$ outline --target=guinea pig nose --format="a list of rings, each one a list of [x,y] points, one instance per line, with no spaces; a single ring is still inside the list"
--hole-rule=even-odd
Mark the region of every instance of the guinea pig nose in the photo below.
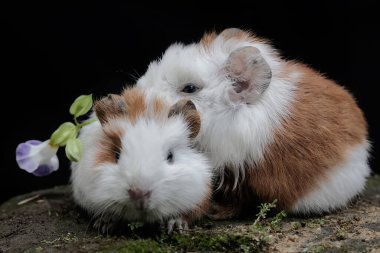
[[[150,197],[151,193],[151,191],[144,191],[138,188],[130,188],[128,191],[129,196],[130,194],[131,199],[135,200],[146,199]]]

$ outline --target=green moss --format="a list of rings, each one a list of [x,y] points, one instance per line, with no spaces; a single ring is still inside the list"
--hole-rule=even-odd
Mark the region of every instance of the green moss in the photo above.
[[[194,232],[190,234],[181,234],[175,233],[171,235],[162,234],[161,236],[149,239],[139,239],[122,241],[106,247],[97,252],[102,253],[108,253],[145,252],[178,252],[201,251],[235,252],[262,252],[267,244],[267,241],[262,237],[252,233],[242,234],[234,233],[236,234],[228,233],[212,233],[199,231],[201,232]]]
[[[206,229],[194,230],[184,234],[174,233],[170,235],[165,234],[165,233],[144,239],[139,238],[138,231],[142,224],[132,224],[128,226],[132,231],[135,239],[129,238],[128,241],[123,241],[112,246],[103,249],[98,252],[190,252],[194,251],[238,252],[263,252],[265,248],[270,242],[270,233],[279,230],[282,221],[286,216],[285,212],[281,212],[271,218],[267,219],[267,215],[270,210],[275,207],[276,202],[271,203],[264,203],[260,206],[260,210],[255,221],[247,230],[239,232],[231,230],[227,230],[219,231],[216,229],[212,231]]]
[[[45,249],[40,246],[37,247],[33,248],[23,251],[25,252],[23,253],[38,253],[43,251]]]
[[[116,245],[110,246],[107,247],[97,252],[100,253],[131,253],[135,252],[144,253],[157,253],[164,253],[171,252],[170,248],[166,245],[159,244],[157,241],[151,240],[146,240],[141,239],[137,240],[131,240],[125,241]]]
[[[318,228],[324,225],[325,225],[326,221],[324,218],[318,218],[314,219],[310,219],[306,224],[307,227],[310,228]]]
[[[334,232],[335,238],[337,240],[343,240],[347,238],[347,236],[348,230],[347,225],[343,224],[345,225],[341,225],[336,228]]]
[[[302,252],[305,253],[319,253],[326,252],[328,248],[322,245],[314,245],[304,248]]]
[[[270,224],[271,228],[276,231],[277,230],[279,230],[281,226],[281,224],[284,218],[288,216],[287,215],[285,211],[282,211],[278,213],[271,219]]]
[[[54,247],[58,247],[62,245],[62,243],[71,243],[76,242],[79,240],[77,236],[74,234],[69,232],[55,239],[51,240],[42,240],[41,243],[45,245],[50,245]]]
[[[172,236],[163,239],[162,241],[167,244],[176,251],[180,250],[185,252],[190,251],[211,251],[234,252],[262,252],[267,243],[266,241],[259,237],[256,237],[252,235],[232,234],[210,234],[200,233],[198,234],[186,235],[180,234],[175,234]]]

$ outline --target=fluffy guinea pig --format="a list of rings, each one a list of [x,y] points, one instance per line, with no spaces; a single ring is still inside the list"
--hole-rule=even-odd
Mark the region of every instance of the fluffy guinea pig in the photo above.
[[[84,152],[79,162],[72,165],[72,180],[73,193],[76,203],[93,215],[95,227],[105,232],[119,224],[134,221],[167,223],[170,232],[173,228],[180,229],[188,223],[201,217],[207,209],[211,192],[211,178],[212,172],[209,160],[202,154],[192,147],[192,142],[198,134],[200,127],[200,118],[195,106],[190,100],[182,100],[172,106],[168,106],[165,101],[157,97],[148,97],[138,88],[125,89],[121,95],[109,95],[96,102],[93,108],[98,121],[87,126],[82,129],[79,137],[83,144]]]
[[[230,27],[219,34],[213,32],[205,34],[199,42],[187,45],[177,43],[170,46],[159,60],[151,62],[146,73],[137,82],[137,86],[144,89],[148,94],[159,94],[173,103],[184,98],[192,100],[200,113],[202,124],[196,146],[208,155],[220,179],[221,186],[231,203],[221,208],[215,217],[224,218],[239,214],[243,205],[253,201],[256,195],[263,201],[278,200],[277,207],[293,213],[323,213],[343,207],[363,190],[370,169],[367,162],[369,146],[367,139],[367,125],[362,112],[349,92],[344,88],[322,74],[299,62],[282,58],[267,40],[260,38],[249,32]]]

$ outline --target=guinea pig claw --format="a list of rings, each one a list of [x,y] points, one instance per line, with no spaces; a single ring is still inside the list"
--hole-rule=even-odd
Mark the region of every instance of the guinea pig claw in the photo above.
[[[167,224],[168,228],[167,226],[168,232],[168,234],[171,234],[173,231],[173,227],[175,223],[175,220],[174,219],[170,219]]]
[[[186,221],[181,218],[177,218],[175,219],[170,219],[167,224],[168,234],[170,234],[174,231],[172,230],[176,230],[181,234],[189,229],[187,221]]]
[[[95,220],[93,224],[93,228],[97,230],[99,234],[108,235],[109,233],[113,233],[116,228],[117,224],[117,221],[115,220],[103,218],[99,218]]]

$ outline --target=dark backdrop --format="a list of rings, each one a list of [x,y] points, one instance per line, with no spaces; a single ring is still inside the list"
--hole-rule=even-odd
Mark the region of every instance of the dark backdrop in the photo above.
[[[372,170],[379,172],[376,157],[379,152],[376,142],[379,138],[378,104],[379,96],[375,89],[379,82],[379,29],[376,25],[374,4],[359,4],[347,1],[330,1],[326,3],[276,3],[272,1],[253,1],[242,3],[234,2],[222,9],[207,9],[202,2],[192,2],[174,9],[156,8],[147,9],[147,6],[115,5],[94,3],[85,5],[53,4],[15,4],[11,6],[3,6],[4,27],[1,32],[3,45],[2,89],[2,129],[2,162],[0,180],[0,202],[16,194],[67,183],[69,179],[70,171],[62,149],[59,153],[61,164],[59,171],[40,179],[18,169],[15,160],[15,149],[18,143],[31,139],[46,140],[60,123],[72,119],[68,112],[69,106],[78,95],[93,93],[96,98],[111,93],[119,92],[124,85],[133,83],[134,78],[144,73],[149,62],[159,57],[170,44],[177,41],[188,43],[197,41],[205,31],[215,30],[220,31],[228,27],[237,27],[254,30],[258,35],[271,39],[273,43],[286,57],[300,60],[314,67],[346,87],[355,95],[369,122],[370,138],[374,145],[371,161]]]

